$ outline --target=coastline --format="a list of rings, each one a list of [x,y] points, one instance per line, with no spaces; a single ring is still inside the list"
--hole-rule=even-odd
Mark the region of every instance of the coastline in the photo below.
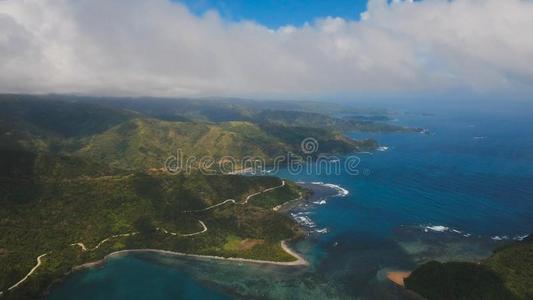
[[[105,265],[106,260],[112,257],[126,255],[134,253],[154,253],[169,256],[185,257],[189,258],[207,260],[214,260],[247,263],[270,265],[282,266],[305,267],[309,266],[309,264],[302,255],[296,252],[288,246],[287,241],[281,241],[280,243],[283,250],[290,255],[297,259],[289,262],[283,262],[251,259],[247,258],[227,257],[208,255],[194,254],[157,249],[129,249],[116,251],[106,255],[105,257],[99,260],[72,267],[72,271],[78,271],[96,267],[100,267]]]

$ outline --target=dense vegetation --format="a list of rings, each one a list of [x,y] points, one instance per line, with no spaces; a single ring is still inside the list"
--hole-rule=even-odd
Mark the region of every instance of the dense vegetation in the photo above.
[[[431,300],[436,299],[488,299],[500,300],[507,299],[533,299],[533,239],[530,238],[524,241],[515,243],[496,250],[494,254],[480,264],[452,262],[448,263],[430,262],[419,267],[405,281],[406,287]]]
[[[208,176],[197,174],[172,176],[161,174],[132,173],[126,174],[119,172],[103,175],[100,169],[89,170],[85,169],[76,174],[77,161],[50,158],[21,152],[5,152],[2,160],[3,172],[0,182],[1,197],[0,230],[0,290],[5,290],[26,275],[35,264],[36,257],[44,253],[48,253],[42,266],[20,287],[7,294],[8,298],[35,298],[55,280],[60,278],[74,266],[99,259],[111,252],[123,249],[142,248],[162,249],[190,253],[281,261],[289,261],[295,259],[280,248],[280,241],[298,236],[298,229],[291,219],[275,212],[269,207],[259,201],[243,205],[229,203],[211,210],[199,213],[186,213],[185,211],[204,208],[230,198],[240,202],[248,195],[280,184],[280,180],[273,177],[256,177],[220,175]],[[278,201],[283,202],[297,198],[301,190],[292,184],[275,191]],[[90,249],[109,236],[139,232],[135,235],[113,238],[93,251],[82,251],[80,247],[71,244],[80,242]],[[179,236],[203,230],[199,220],[206,224],[208,231],[194,236]],[[155,228],[163,228],[178,235],[166,234]],[[13,168],[14,161],[20,168]]]

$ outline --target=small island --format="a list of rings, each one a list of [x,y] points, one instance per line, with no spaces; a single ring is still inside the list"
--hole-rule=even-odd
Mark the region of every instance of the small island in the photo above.
[[[522,300],[533,299],[533,288],[531,284],[533,280],[533,240],[530,236],[523,240],[512,243],[495,250],[491,256],[479,263],[463,262],[451,262],[443,263],[432,261],[422,265],[409,274],[407,273],[401,274],[397,272],[393,278],[388,278],[394,281],[400,277],[404,277],[405,287],[428,299],[444,300],[453,299],[467,299]]]

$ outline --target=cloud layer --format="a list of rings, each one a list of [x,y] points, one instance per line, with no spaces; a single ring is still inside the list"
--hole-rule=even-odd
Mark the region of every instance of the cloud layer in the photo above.
[[[0,6],[0,92],[63,93],[170,96],[213,95],[233,96],[256,95],[304,96],[314,94],[358,94],[440,92],[454,90],[469,90],[484,93],[522,90],[530,93],[533,89],[533,0],[426,0],[422,2],[396,1],[388,6],[385,0],[371,0],[361,21],[350,21],[334,17],[316,20],[304,26],[270,29],[252,22],[233,23],[223,20],[214,11],[198,17],[181,4],[162,0],[3,0]]]

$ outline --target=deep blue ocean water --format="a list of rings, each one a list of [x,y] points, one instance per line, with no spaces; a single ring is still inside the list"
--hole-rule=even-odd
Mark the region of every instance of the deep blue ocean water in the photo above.
[[[51,294],[50,299],[214,299],[258,297],[281,299],[315,299],[332,298],[395,299],[405,296],[383,278],[388,270],[411,270],[419,264],[430,259],[475,261],[489,255],[493,249],[533,230],[533,106],[524,104],[515,106],[433,109],[398,110],[393,123],[428,128],[431,134],[407,133],[346,133],[353,138],[372,138],[389,147],[387,151],[356,155],[361,158],[359,175],[292,174],[283,169],[278,175],[295,181],[333,183],[349,191],[348,196],[327,198],[325,203],[319,204],[318,194],[310,203],[298,207],[293,213],[304,216],[315,224],[308,230],[327,229],[327,233],[315,233],[293,246],[311,261],[311,267],[303,269],[257,266],[229,263],[195,261],[149,255],[112,258],[104,268],[73,274]]]

